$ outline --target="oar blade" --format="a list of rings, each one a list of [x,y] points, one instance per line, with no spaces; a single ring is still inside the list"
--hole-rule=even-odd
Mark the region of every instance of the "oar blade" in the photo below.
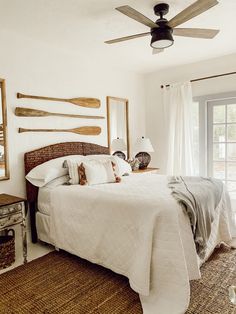
[[[101,104],[99,99],[93,98],[86,98],[82,97],[80,98],[73,98],[69,100],[69,102],[75,105],[76,105],[89,108],[100,108],[100,106]]]
[[[85,127],[81,127],[70,130],[74,133],[82,135],[99,135],[101,132],[101,127],[95,126],[83,126]]]
[[[49,113],[45,111],[33,109],[29,108],[17,107],[15,109],[15,115],[21,117],[44,117],[49,116]]]

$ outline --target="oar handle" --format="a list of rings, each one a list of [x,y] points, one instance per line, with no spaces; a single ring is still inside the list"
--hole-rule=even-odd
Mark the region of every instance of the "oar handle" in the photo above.
[[[71,132],[71,130],[67,129],[69,130],[65,129],[31,129],[23,128],[19,128],[18,132],[20,133],[29,132]]]
[[[54,113],[50,113],[49,115],[53,116],[68,117],[75,118],[90,119],[105,119],[105,117],[103,116],[94,116],[84,115],[70,114]]]
[[[53,101],[62,101],[69,102],[69,100],[68,99],[60,98],[51,97],[39,96],[28,95],[20,93],[17,93],[17,98],[22,98],[37,99]]]

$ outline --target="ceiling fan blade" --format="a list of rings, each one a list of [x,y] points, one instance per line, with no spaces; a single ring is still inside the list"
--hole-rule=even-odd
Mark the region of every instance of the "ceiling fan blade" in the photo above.
[[[151,20],[142,14],[131,7],[127,5],[125,5],[117,8],[115,9],[122,13],[131,18],[151,28],[157,28],[160,27]]]
[[[165,51],[163,50],[165,49],[153,49],[152,54],[154,55],[158,54]]]
[[[181,12],[168,22],[168,25],[173,28],[197,16],[211,8],[219,3],[217,0],[199,0],[194,3]]]
[[[106,44],[111,44],[118,43],[124,41],[133,39],[143,37],[151,34],[149,33],[151,32],[145,32],[147,33],[142,33],[134,35],[123,37],[111,40],[105,41]]]
[[[189,28],[176,28],[173,30],[173,34],[177,36],[191,37],[194,38],[213,39],[219,32],[219,30],[211,29],[190,28]]]

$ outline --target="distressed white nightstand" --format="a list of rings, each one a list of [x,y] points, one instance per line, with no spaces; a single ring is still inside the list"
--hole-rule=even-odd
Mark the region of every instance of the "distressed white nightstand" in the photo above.
[[[9,228],[19,224],[21,225],[22,233],[23,255],[24,264],[25,263],[27,263],[27,245],[26,222],[26,217],[25,219],[27,208],[27,200],[25,199],[10,195],[6,194],[0,194],[0,232],[9,229]]]
[[[144,173],[157,173],[159,169],[160,168],[155,168],[147,167],[147,168],[135,170],[131,172],[141,174]]]

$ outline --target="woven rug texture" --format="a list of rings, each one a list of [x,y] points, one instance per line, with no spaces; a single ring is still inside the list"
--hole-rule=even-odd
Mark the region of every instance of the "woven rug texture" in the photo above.
[[[56,251],[46,255],[27,264],[16,268],[0,276],[0,314],[47,314],[51,313],[62,314],[142,314],[142,310],[138,295],[129,286],[128,280],[124,277],[116,274],[109,270],[86,261],[63,251],[57,252]],[[217,249],[209,261],[201,268],[202,274],[201,280],[191,282],[191,300],[189,308],[186,314],[236,314],[236,307],[229,302],[228,293],[228,287],[231,285],[236,285],[236,250],[232,250],[222,247],[223,248]]]

